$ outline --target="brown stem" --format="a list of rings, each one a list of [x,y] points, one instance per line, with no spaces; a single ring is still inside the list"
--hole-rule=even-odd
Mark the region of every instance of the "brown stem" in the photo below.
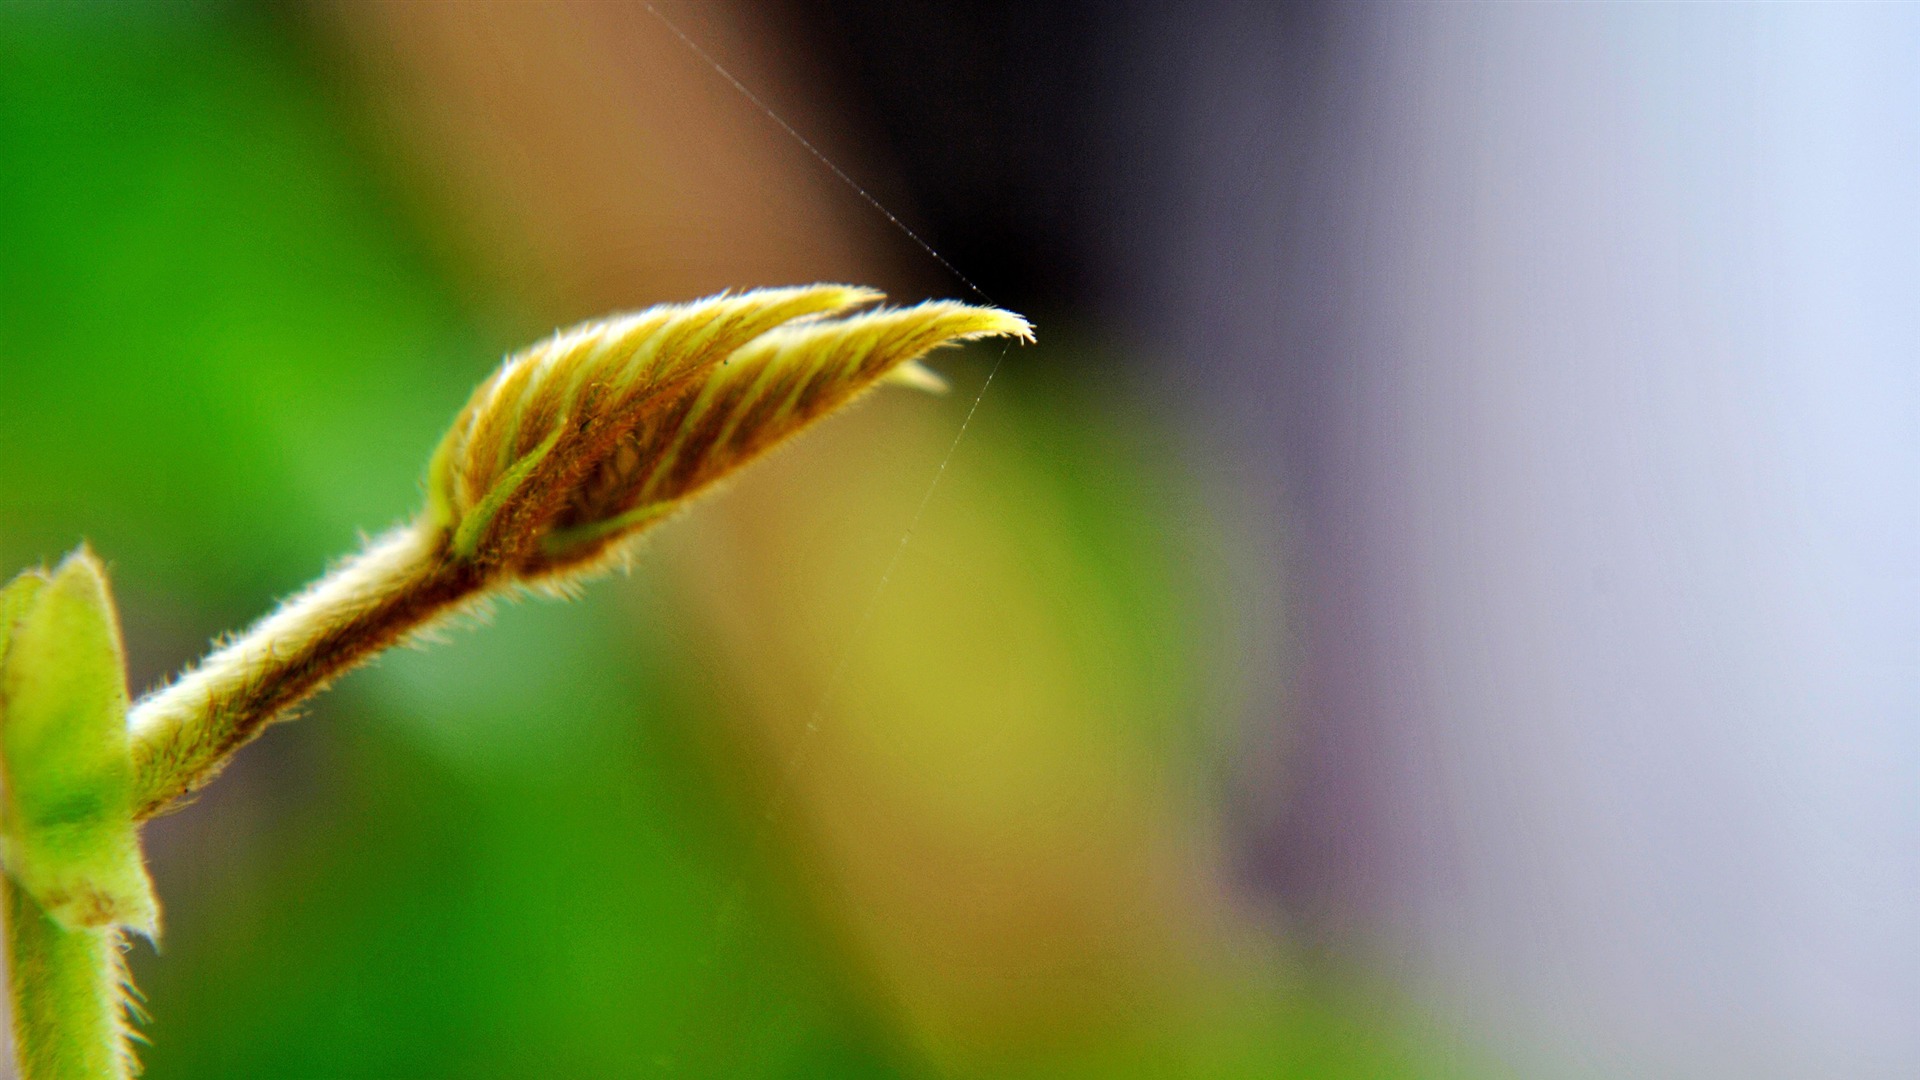
[[[210,780],[241,746],[333,679],[474,598],[488,585],[487,573],[469,563],[448,558],[444,531],[415,524],[387,535],[291,600],[179,679],[137,702],[129,718],[136,769],[136,818],[148,819]]]

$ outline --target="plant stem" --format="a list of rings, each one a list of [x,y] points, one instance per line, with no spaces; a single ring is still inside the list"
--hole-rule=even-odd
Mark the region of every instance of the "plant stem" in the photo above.
[[[61,926],[22,888],[7,875],[0,875],[7,926],[7,956],[15,1063],[20,1080],[126,1080],[135,1070],[128,1042],[128,989],[122,964],[121,931],[115,927],[68,929]]]
[[[233,753],[294,706],[344,672],[475,597],[489,582],[486,570],[449,556],[446,532],[417,523],[391,532],[290,600],[180,678],[138,702],[128,716],[136,768],[135,816],[143,821],[210,780]]]

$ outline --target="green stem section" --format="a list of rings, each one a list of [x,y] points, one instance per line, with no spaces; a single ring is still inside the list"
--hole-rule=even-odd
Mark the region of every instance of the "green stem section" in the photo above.
[[[136,773],[135,818],[146,820],[212,779],[234,752],[329,681],[474,598],[490,581],[487,571],[450,555],[445,530],[418,523],[388,534],[308,588],[175,682],[138,702],[129,717]]]
[[[128,988],[122,963],[121,932],[115,927],[71,930],[62,927],[24,890],[5,875],[0,875],[0,889],[6,893],[7,955],[14,1052],[21,1080],[124,1080],[135,1072],[128,1042]]]

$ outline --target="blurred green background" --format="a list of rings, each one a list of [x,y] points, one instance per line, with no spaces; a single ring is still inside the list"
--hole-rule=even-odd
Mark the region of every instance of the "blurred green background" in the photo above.
[[[259,742],[196,804],[147,830],[168,927],[161,954],[138,948],[133,967],[152,1011],[149,1077],[1010,1076],[1400,1077],[1478,1074],[1454,1040],[1360,978],[1291,946],[1262,899],[1236,887],[1215,778],[1232,742],[1234,632],[1215,569],[1242,556],[1205,515],[1149,412],[1102,378],[1098,330],[1035,312],[1044,344],[1009,356],[886,589],[874,590],[995,355],[954,355],[950,398],[885,394],[663,530],[634,566],[573,603],[521,602],[430,650],[398,650]],[[0,567],[50,560],[84,538],[112,564],[138,693],[416,506],[424,453],[496,357],[563,321],[725,287],[851,276],[913,294],[960,292],[640,16],[393,7],[307,10],[207,4],[0,7]],[[778,57],[775,39],[686,13],[716,45]],[[599,143],[619,152],[598,163],[569,152]]]

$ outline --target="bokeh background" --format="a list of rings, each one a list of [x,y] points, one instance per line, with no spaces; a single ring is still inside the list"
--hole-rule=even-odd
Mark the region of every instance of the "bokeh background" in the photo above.
[[[633,566],[573,603],[527,602],[356,675],[254,746],[194,805],[146,830],[168,923],[163,952],[132,956],[152,1013],[149,1077],[1913,1077],[1920,1063],[1920,7],[1820,6],[875,3],[55,4],[0,4],[0,568],[48,560],[85,538],[112,563],[136,690],[156,683],[417,504],[423,458],[472,385],[506,352],[574,319],[730,287],[834,279],[879,284],[898,298],[989,296],[1036,319],[1040,346],[950,354],[951,396],[877,395],[657,533]],[[665,16],[966,276],[927,254],[675,35]]]

